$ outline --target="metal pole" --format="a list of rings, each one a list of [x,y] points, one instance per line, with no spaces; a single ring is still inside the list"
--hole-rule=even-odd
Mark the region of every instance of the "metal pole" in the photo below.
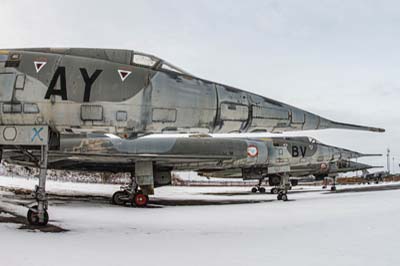
[[[356,176],[358,179],[358,171],[356,171]],[[356,158],[356,163],[358,163],[358,158]]]
[[[390,173],[390,150],[391,149],[387,148],[387,171],[389,175]]]
[[[393,156],[392,159],[392,173],[395,173],[395,163],[394,162],[395,158]]]

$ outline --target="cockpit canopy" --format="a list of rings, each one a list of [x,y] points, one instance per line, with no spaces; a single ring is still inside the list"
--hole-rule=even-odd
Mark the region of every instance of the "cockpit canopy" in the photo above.
[[[277,138],[274,143],[275,146],[280,146],[286,144],[287,144],[290,142],[298,142],[306,144],[323,144],[314,138],[305,136],[296,136],[294,137],[285,137]]]
[[[115,49],[93,48],[25,48],[21,49],[12,49],[18,51],[18,50],[30,52],[49,53],[76,56],[96,59],[109,61],[122,64],[129,64],[161,71],[172,72],[192,76],[191,74],[179,68],[164,60],[153,55],[131,50]],[[0,59],[5,58],[7,56],[2,56]]]
[[[314,138],[310,137],[308,137],[310,143],[312,144],[316,144],[321,143],[319,141]]]
[[[321,142],[320,142],[314,138],[310,137],[298,137],[298,139],[306,143],[308,142],[310,144],[321,144]]]
[[[166,61],[159,58],[155,56],[139,52],[133,52],[132,64],[153,69],[154,70],[163,70],[180,74],[190,75],[189,73],[171,64]]]

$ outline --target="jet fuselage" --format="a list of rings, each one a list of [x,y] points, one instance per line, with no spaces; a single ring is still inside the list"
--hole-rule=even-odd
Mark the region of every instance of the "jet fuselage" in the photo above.
[[[19,49],[0,50],[0,100],[1,106],[0,125],[47,125],[58,134],[76,134],[92,132],[113,133],[125,137],[140,134],[168,132],[189,132],[212,133],[235,132],[276,132],[313,129],[336,128],[376,131],[384,131],[381,129],[334,122],[298,108],[259,95],[218,83],[205,80],[189,74],[156,57],[127,50],[79,48],[27,48]]]

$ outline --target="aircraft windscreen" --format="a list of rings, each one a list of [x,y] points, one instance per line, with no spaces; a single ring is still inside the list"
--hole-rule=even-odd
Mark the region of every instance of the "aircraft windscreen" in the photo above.
[[[134,53],[132,61],[132,64],[155,69],[158,70],[164,70],[177,73],[180,74],[191,75],[191,74],[167,62],[155,56],[143,53],[135,52]]]
[[[175,72],[181,74],[189,74],[184,71],[168,63],[164,62],[163,61],[161,68],[163,70],[165,70]]]

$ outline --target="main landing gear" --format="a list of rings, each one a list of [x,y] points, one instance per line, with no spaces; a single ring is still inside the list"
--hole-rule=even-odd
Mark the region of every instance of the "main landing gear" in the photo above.
[[[41,146],[40,172],[39,175],[39,184],[35,187],[35,191],[32,194],[36,201],[35,205],[29,208],[27,215],[27,219],[29,224],[35,226],[46,226],[49,220],[49,216],[47,211],[48,207],[48,202],[46,192],[46,176],[47,172],[48,150],[48,145],[44,146]]]
[[[114,193],[112,197],[112,204],[122,206],[126,206],[124,205],[129,204],[134,207],[146,207],[149,201],[149,197],[142,192],[139,188],[135,180],[135,178],[132,174],[131,178],[132,180],[131,184],[125,186],[121,186],[121,190]]]
[[[336,176],[334,176],[333,178],[332,176],[333,182],[333,183],[331,187],[331,191],[333,192],[336,191]]]
[[[288,191],[291,185],[289,180],[289,176],[287,175],[285,175],[281,177],[281,181],[280,186],[276,189],[278,189],[278,193],[277,198],[278,200],[287,201],[288,201],[287,191]]]
[[[336,191],[337,187],[336,189],[336,176],[333,176],[332,179],[333,182],[331,188],[329,189],[333,192]],[[327,188],[328,184],[328,177],[324,179],[322,188],[325,189]]]
[[[328,182],[328,178],[326,176],[323,180],[323,184],[322,189],[326,189],[327,187]]]
[[[262,186],[263,179],[260,179],[259,182],[259,184],[252,188],[251,191],[252,193],[256,193],[258,192],[262,194],[266,193],[266,189],[263,187]]]
[[[272,189],[271,187],[270,193],[273,194],[278,194],[280,191],[281,190],[277,187],[273,187]]]

